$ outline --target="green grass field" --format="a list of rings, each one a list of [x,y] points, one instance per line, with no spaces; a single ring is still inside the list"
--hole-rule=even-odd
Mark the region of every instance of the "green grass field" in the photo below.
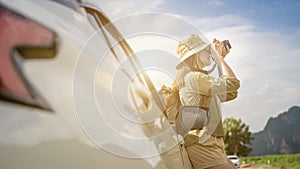
[[[250,164],[254,164],[257,166],[266,166],[262,168],[264,168],[279,169],[300,169],[300,154],[293,154],[289,155],[272,155],[260,156],[248,157],[244,157],[240,159],[240,164],[245,164],[243,163]]]
[[[251,169],[300,169],[300,154],[293,154],[289,155],[272,155],[260,156],[248,157],[244,157],[240,158],[240,162],[241,166],[247,166],[248,163],[248,167],[249,165]],[[156,168],[157,169],[166,169],[166,168],[163,163],[159,163]]]

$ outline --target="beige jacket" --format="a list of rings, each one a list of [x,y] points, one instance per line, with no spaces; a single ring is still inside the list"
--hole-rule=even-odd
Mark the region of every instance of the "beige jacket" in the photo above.
[[[184,82],[184,86],[180,88],[181,101],[183,105],[194,106],[198,106],[203,108],[208,111],[208,121],[207,125],[201,130],[191,130],[185,138],[186,145],[188,145],[198,141],[203,142],[207,140],[211,135],[218,137],[223,137],[224,133],[222,125],[222,115],[220,107],[220,103],[235,99],[237,96],[237,91],[240,86],[240,82],[237,78],[222,76],[218,78],[214,78],[205,73],[206,72],[198,71],[196,72],[191,72],[185,76]]]

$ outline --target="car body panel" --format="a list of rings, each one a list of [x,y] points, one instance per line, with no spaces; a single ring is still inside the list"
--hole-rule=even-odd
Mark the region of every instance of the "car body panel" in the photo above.
[[[235,155],[228,155],[227,158],[231,160],[234,165],[239,168],[240,166],[239,158]]]
[[[80,82],[82,93],[89,93],[91,81],[94,80],[95,73],[99,60],[103,59],[98,50],[105,50],[107,47],[104,41],[100,38],[93,38],[89,46],[85,46],[87,40],[89,40],[96,30],[87,18],[87,14],[83,11],[81,13],[66,7],[54,1],[26,0],[1,0],[0,4],[9,9],[44,26],[56,33],[59,39],[59,48],[57,54],[54,58],[46,59],[28,59],[22,60],[22,67],[25,77],[39,94],[48,102],[52,109],[53,113],[49,113],[49,110],[45,110],[34,107],[27,106],[0,100],[0,168],[6,169],[23,168],[33,169],[48,168],[70,168],[74,169],[78,168],[141,168],[145,169],[150,168],[154,168],[156,163],[151,163],[152,158],[126,158],[109,152],[94,144],[86,134],[78,120],[77,109],[74,102],[74,74],[79,65],[86,71],[78,73],[76,82]],[[116,145],[112,142],[111,144],[114,148],[129,154],[133,153],[124,146]],[[98,111],[87,102],[84,105],[86,111]],[[79,57],[84,59],[77,65]],[[106,87],[103,83],[95,87]],[[84,95],[82,100],[89,96]]]

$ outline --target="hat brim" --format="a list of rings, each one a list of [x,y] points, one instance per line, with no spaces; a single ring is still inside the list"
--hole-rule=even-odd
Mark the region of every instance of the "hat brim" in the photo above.
[[[210,43],[206,44],[206,45],[193,49],[187,53],[181,58],[180,59],[179,63],[176,65],[176,69],[180,69],[181,66],[186,59],[195,54],[210,46]]]

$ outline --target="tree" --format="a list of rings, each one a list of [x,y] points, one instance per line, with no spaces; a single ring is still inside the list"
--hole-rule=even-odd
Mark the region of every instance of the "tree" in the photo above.
[[[225,148],[226,154],[233,154],[239,156],[247,156],[252,150],[253,149],[247,146],[252,145],[251,141],[255,138],[251,137],[251,133],[249,130],[249,126],[242,122],[241,118],[237,119],[231,118],[227,118],[223,120],[223,124],[225,135],[224,140],[225,144]]]

